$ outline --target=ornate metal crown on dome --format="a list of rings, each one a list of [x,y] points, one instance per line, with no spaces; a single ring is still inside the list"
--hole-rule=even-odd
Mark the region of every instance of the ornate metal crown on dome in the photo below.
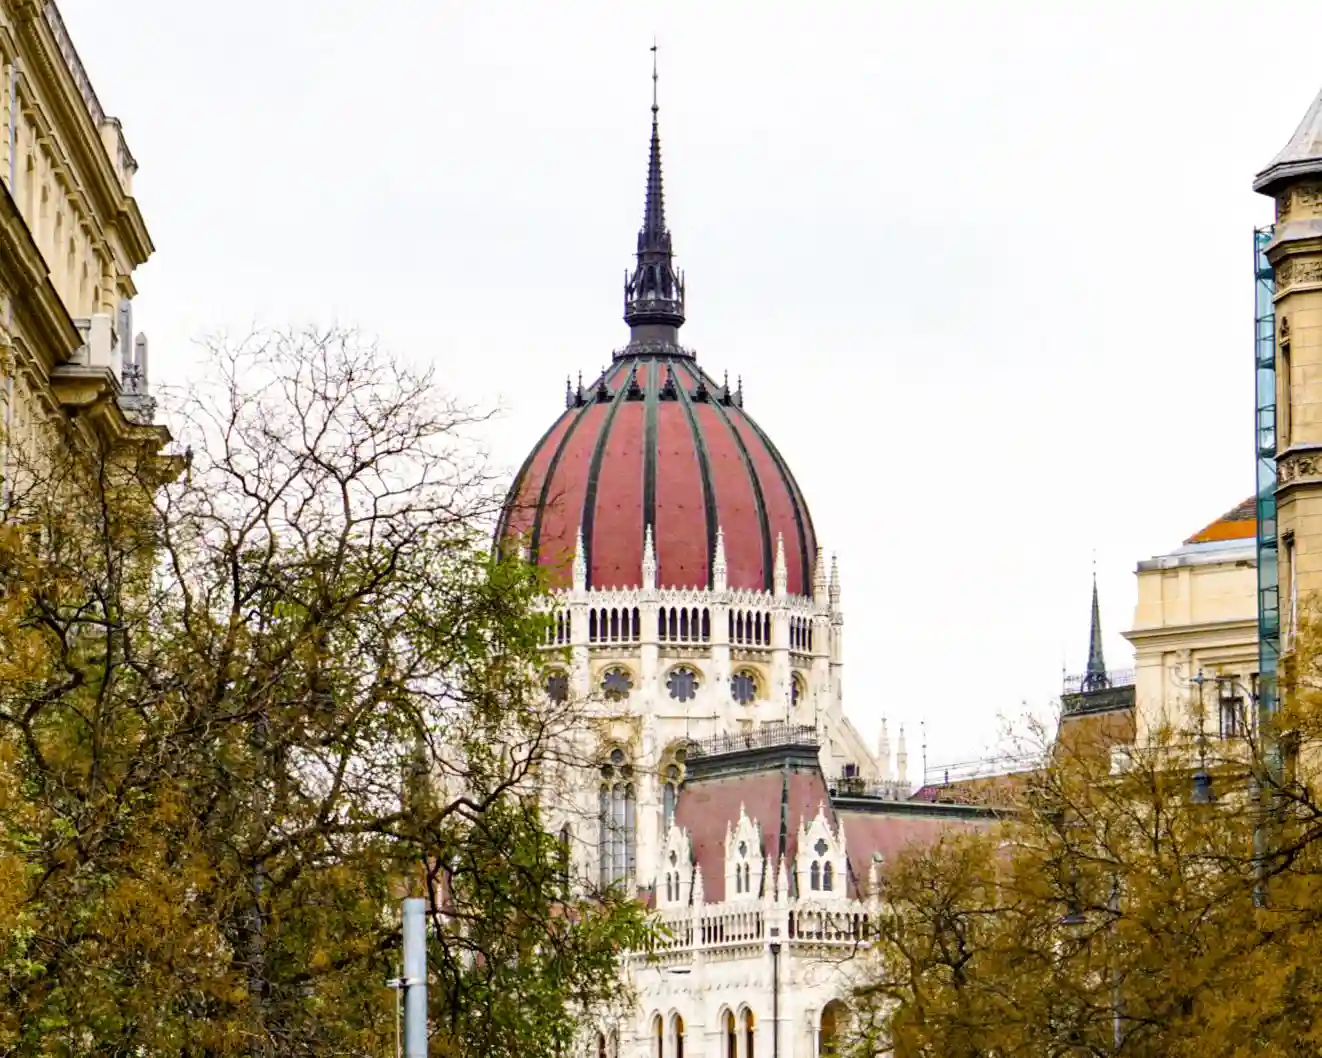
[[[665,222],[655,70],[644,221],[638,234],[635,270],[626,278],[624,319],[630,326],[630,341],[591,384],[567,385],[566,408],[526,458],[512,486],[497,531],[497,540],[526,547],[531,557],[550,570],[554,586],[570,586],[572,558],[582,559],[587,588],[632,588],[641,586],[645,535],[653,533],[658,588],[713,588],[718,535],[723,537],[729,590],[776,591],[777,551],[783,548],[784,592],[801,596],[811,595],[818,548],[807,504],[783,457],[745,410],[742,383],[717,382],[697,365],[694,353],[678,344],[678,329],[684,322],[684,279],[674,268],[672,240]]]

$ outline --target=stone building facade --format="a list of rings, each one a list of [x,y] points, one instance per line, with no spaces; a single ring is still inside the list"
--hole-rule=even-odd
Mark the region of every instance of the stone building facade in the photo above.
[[[1282,653],[1288,655],[1300,598],[1316,597],[1322,585],[1322,96],[1319,92],[1284,149],[1254,178],[1253,189],[1275,200],[1275,220],[1266,254],[1275,275],[1276,482],[1276,523]]]
[[[45,429],[44,440],[107,451],[126,445],[159,449],[167,435],[154,424],[155,410],[148,389],[146,338],[133,333],[134,272],[154,250],[132,188],[137,166],[119,120],[105,112],[54,1],[0,0],[0,285],[0,442],[6,491],[21,453]]]

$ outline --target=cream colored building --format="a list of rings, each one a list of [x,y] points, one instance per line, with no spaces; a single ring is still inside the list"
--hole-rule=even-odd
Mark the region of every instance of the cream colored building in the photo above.
[[[146,341],[132,333],[133,274],[154,249],[131,187],[137,166],[118,120],[105,113],[54,1],[0,0],[0,283],[0,414],[3,418],[3,475],[7,491],[19,449],[43,423],[64,441],[110,452],[125,444],[158,448],[167,438],[162,428],[152,426],[155,405],[148,394]]]
[[[1194,708],[1202,695],[1206,735],[1234,736],[1250,714],[1258,664],[1256,595],[1255,504],[1250,499],[1197,533],[1175,550],[1137,564],[1137,602],[1133,628],[1125,634],[1135,651],[1135,729],[1140,744],[1155,728],[1167,723],[1185,733],[1197,722]],[[1205,679],[1200,688],[1196,678],[1201,671]]]

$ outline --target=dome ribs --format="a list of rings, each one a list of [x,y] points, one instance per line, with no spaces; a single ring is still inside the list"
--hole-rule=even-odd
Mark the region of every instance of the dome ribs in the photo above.
[[[569,567],[581,518],[589,448],[608,406],[589,401],[582,407],[569,412],[573,417],[555,449],[543,478],[530,543],[531,559],[553,571],[550,582],[555,587],[566,587],[569,582]],[[608,372],[603,372],[603,383]]]
[[[655,532],[658,446],[658,415],[661,363],[655,360],[650,362],[650,369],[644,389],[645,411],[643,483],[643,534],[651,526]]]
[[[700,402],[688,395],[690,387],[711,390],[695,365],[684,364],[678,380],[691,408],[708,459],[713,501],[712,519],[718,528],[724,531],[727,557],[727,582],[730,588],[760,590],[768,585],[771,569],[761,545],[766,528],[756,480],[738,438],[723,419],[723,409],[710,400]]]
[[[588,497],[585,503],[584,536],[587,559],[587,583],[592,588],[628,588],[640,586],[644,528],[644,447],[646,420],[643,383],[649,378],[650,365],[644,361],[630,367],[628,384],[619,386],[620,393],[604,427],[598,445],[604,457],[594,459]]]
[[[542,435],[521,466],[506,496],[498,521],[494,539],[499,543],[506,542],[509,536],[521,537],[528,532],[539,510],[542,487],[546,479],[547,465],[563,438],[551,439],[560,431],[567,431],[572,428],[574,417],[572,411],[566,411],[552,423],[551,427]]]
[[[676,378],[679,401],[684,410],[690,429],[699,465],[706,525],[706,542],[703,565],[704,575],[696,586],[711,587],[711,563],[715,550],[718,524],[717,519],[716,499],[714,494],[708,450],[689,394],[677,377],[677,366],[673,361],[667,360],[667,366],[672,378]],[[666,538],[657,533],[658,551]],[[658,554],[658,561],[664,565],[664,559]],[[676,586],[673,581],[667,581],[669,585]]]
[[[741,413],[739,418],[760,442],[761,446],[770,457],[784,486],[793,514],[794,522],[798,532],[800,561],[794,564],[801,576],[797,591],[793,576],[789,578],[788,590],[792,594],[811,595],[812,563],[816,555],[817,543],[810,513],[795,479],[782,456],[759,425],[748,416]]]
[[[627,401],[627,386],[618,384],[608,404],[600,404],[605,410],[605,417],[597,437],[588,469],[582,511],[581,527],[584,544],[588,588],[596,586],[593,576],[595,563],[593,559],[597,498],[602,464],[613,425],[621,406]],[[605,390],[607,373],[603,374],[601,388]],[[639,545],[639,559],[641,559],[641,539]],[[638,563],[638,574],[642,573]],[[627,367],[624,372],[627,377]]]

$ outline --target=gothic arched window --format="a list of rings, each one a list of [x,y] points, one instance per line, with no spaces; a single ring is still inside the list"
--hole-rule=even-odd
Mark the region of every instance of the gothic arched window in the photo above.
[[[548,697],[552,702],[561,703],[567,701],[569,694],[569,684],[567,674],[561,671],[552,671],[545,678],[545,689]]]
[[[663,809],[662,830],[663,840],[674,820],[679,791],[683,785],[685,774],[686,744],[681,742],[668,748],[663,755],[659,771],[659,777],[662,788],[662,805]]]
[[[626,882],[633,876],[635,857],[635,795],[632,769],[622,749],[614,748],[602,768],[599,796],[599,863],[600,884],[603,889]]]
[[[742,705],[750,704],[757,698],[757,680],[755,674],[747,670],[740,670],[731,679],[731,693],[734,700]]]
[[[825,891],[832,891],[834,878],[833,865],[828,861],[824,866],[822,880],[822,889]]]
[[[821,889],[821,870],[820,863],[815,860],[811,863],[810,872],[810,890],[817,891]]]

